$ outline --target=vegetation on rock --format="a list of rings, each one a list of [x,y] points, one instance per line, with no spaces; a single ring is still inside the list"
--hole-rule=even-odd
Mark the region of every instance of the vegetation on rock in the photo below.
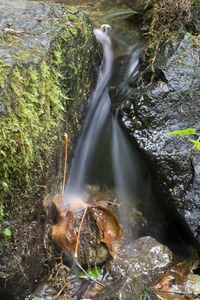
[[[10,200],[17,197],[27,199],[41,192],[46,182],[47,171],[52,163],[52,158],[56,149],[56,144],[66,127],[70,138],[76,136],[81,129],[80,124],[85,101],[88,97],[92,76],[89,72],[94,69],[92,56],[95,51],[88,52],[87,47],[93,47],[94,39],[91,26],[88,24],[91,30],[87,32],[85,24],[88,20],[83,16],[76,16],[68,12],[64,20],[54,20],[52,26],[58,27],[60,33],[56,37],[52,37],[52,44],[47,54],[43,47],[33,48],[25,47],[21,41],[25,38],[22,32],[20,36],[1,35],[2,48],[6,49],[10,43],[14,49],[18,48],[17,52],[11,48],[12,54],[7,54],[0,57],[0,95],[1,109],[0,126],[1,130],[0,147],[0,155],[2,163],[0,167],[0,196],[4,200],[1,204],[1,210],[10,204]],[[79,40],[79,48],[75,46]],[[59,178],[59,170],[56,174]],[[50,180],[55,180],[55,177]]]
[[[150,60],[152,71],[154,71],[154,64],[161,41],[167,39],[172,41],[176,41],[185,23],[189,21],[191,13],[192,0],[180,0],[176,1],[170,0],[158,0],[160,1],[153,0],[153,7],[149,11],[149,12],[145,14],[145,18],[144,22],[148,25],[149,29],[147,35],[149,39],[149,50],[150,48],[152,53],[152,57]],[[148,5],[149,0],[147,0]]]
[[[1,48],[0,57],[0,157],[1,161],[0,170],[0,214],[1,226],[0,230],[1,266],[0,279],[4,279],[11,284],[8,290],[0,288],[0,293],[6,293],[10,295],[16,291],[14,284],[20,283],[23,288],[19,293],[24,293],[27,289],[43,271],[41,267],[45,260],[43,243],[44,239],[44,210],[42,200],[47,181],[58,193],[61,187],[63,172],[64,140],[63,135],[67,128],[70,141],[69,153],[72,155],[75,139],[80,131],[84,110],[87,104],[87,100],[93,88],[97,75],[99,58],[92,27],[86,15],[72,10],[68,11],[67,7],[60,5],[43,4],[38,2],[26,2],[25,8],[27,12],[22,16],[27,19],[23,23],[13,12],[13,22],[20,30],[9,29],[0,31]],[[23,30],[22,26],[26,26],[32,31]],[[1,22],[5,22],[6,18],[2,18]],[[13,2],[16,7],[18,2]]]
[[[200,151],[200,141],[199,143],[200,137],[200,133],[196,133],[196,129],[192,128],[189,128],[184,130],[180,130],[169,132],[167,132],[167,134],[171,134],[175,135],[184,136],[187,138],[190,136],[188,135],[193,135],[198,136],[198,139],[196,140],[190,139],[190,141],[194,144],[190,152],[190,153],[187,158],[183,163],[182,166],[187,162],[191,155],[193,151],[198,150]]]

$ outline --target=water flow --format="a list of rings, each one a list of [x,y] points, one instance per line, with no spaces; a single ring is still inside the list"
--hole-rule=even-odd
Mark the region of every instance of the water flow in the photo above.
[[[117,114],[112,120],[112,145],[113,171],[117,192],[118,198],[122,200],[126,199],[127,202],[133,199],[133,195],[130,191],[130,186],[132,191],[137,191],[137,185],[134,185],[137,181],[138,174],[136,174],[136,170],[138,170],[137,163],[134,158],[132,149],[128,146],[128,142],[127,138],[125,134],[121,128],[118,122]]]
[[[82,132],[79,139],[69,176],[69,179],[64,194],[64,202],[68,203],[78,198],[85,199],[85,193],[84,189],[87,184],[100,186],[105,185],[108,187],[114,188],[117,194],[117,198],[121,203],[119,211],[121,224],[124,229],[130,232],[130,219],[134,219],[140,218],[140,223],[131,225],[131,234],[128,234],[128,240],[143,235],[151,235],[162,243],[170,244],[169,237],[177,238],[166,216],[162,209],[158,204],[151,190],[150,176],[149,172],[141,155],[135,147],[127,134],[123,130],[119,124],[118,117],[118,112],[111,112],[111,104],[108,86],[115,87],[116,92],[112,97],[112,101],[117,101],[118,105],[129,98],[134,92],[134,84],[128,84],[138,77],[139,73],[139,57],[142,47],[137,41],[124,52],[120,61],[123,69],[113,67],[114,56],[112,50],[112,46],[110,37],[99,29],[94,30],[98,40],[103,44],[104,56],[102,66],[96,88],[90,102],[90,108],[84,124]],[[118,71],[112,74],[113,69]]]
[[[104,52],[104,58],[98,82],[91,101],[91,106],[85,121],[81,135],[79,139],[69,176],[69,180],[66,187],[63,198],[65,203],[70,202],[77,198],[84,198],[84,186],[91,161],[98,143],[99,138],[107,118],[109,114],[110,108],[110,100],[108,94],[108,84],[110,80],[112,72],[113,56],[110,37],[100,29],[95,29],[94,32],[98,40],[102,43]]]
[[[64,193],[64,199],[65,203],[71,202],[78,198],[84,199],[84,186],[88,183],[94,184],[99,181],[105,180],[105,185],[107,185],[108,181],[112,182],[117,193],[117,198],[129,204],[133,205],[134,199],[145,196],[140,194],[148,188],[143,186],[145,181],[144,176],[145,172],[138,154],[127,136],[118,123],[118,113],[111,113],[111,104],[108,87],[112,74],[114,57],[112,49],[112,45],[110,37],[100,29],[95,29],[94,33],[103,46],[104,53],[104,57],[98,83],[91,100],[91,105],[83,127],[81,135],[79,139],[69,176],[69,180]],[[131,89],[127,83],[130,78],[136,77],[138,73],[139,55],[142,48],[136,39],[136,43],[130,46],[126,54],[127,62],[123,65],[124,73],[120,74],[121,80],[119,87],[119,92],[118,97],[122,102],[125,96],[129,95]],[[94,177],[94,182],[90,179]]]

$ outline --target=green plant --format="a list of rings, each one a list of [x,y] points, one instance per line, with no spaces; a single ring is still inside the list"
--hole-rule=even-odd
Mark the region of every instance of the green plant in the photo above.
[[[169,134],[170,134],[182,136],[187,136],[187,137],[192,134],[198,136],[198,139],[196,140],[190,139],[190,141],[194,144],[190,152],[190,153],[187,158],[182,165],[183,166],[184,166],[186,162],[187,162],[191,155],[193,151],[197,150],[200,151],[200,133],[198,133],[197,134],[196,129],[192,128],[189,128],[184,130],[180,130],[169,132],[166,133]]]
[[[86,270],[87,274],[94,280],[99,280],[101,269],[98,265],[97,267],[95,267],[89,270]],[[78,277],[82,278],[86,278],[87,280],[88,276],[82,271],[79,275]]]
[[[149,54],[153,56],[150,60],[151,68],[154,73],[154,64],[161,41],[165,39],[177,39],[178,36],[183,27],[183,23],[189,19],[190,15],[190,11],[192,3],[192,0],[176,0],[178,1],[170,0],[153,0],[153,7],[150,11],[146,16],[145,22],[148,24],[149,20],[150,20],[149,32],[147,34],[149,41],[149,49],[153,50],[151,54]],[[176,38],[174,35],[175,33],[171,31],[176,31]],[[148,6],[149,0],[148,0],[147,4]]]
[[[4,233],[5,236],[10,237],[11,235],[12,234],[10,229],[9,228],[5,228]]]
[[[0,203],[0,220],[2,220],[4,215],[4,210],[3,212],[4,207],[2,203]]]

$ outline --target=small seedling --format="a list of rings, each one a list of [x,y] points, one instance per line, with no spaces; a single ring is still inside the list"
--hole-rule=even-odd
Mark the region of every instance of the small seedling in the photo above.
[[[199,136],[197,140],[190,139],[190,141],[194,144],[188,156],[184,162],[181,166],[184,166],[185,164],[188,160],[192,154],[192,152],[196,150],[196,148],[199,152],[200,150],[200,133],[196,133],[196,129],[192,128],[187,128],[189,129],[175,131],[169,132],[166,133],[169,134],[170,134],[182,136],[188,136],[192,134],[195,135]]]
[[[10,237],[11,235],[12,234],[10,229],[9,228],[5,228],[4,233],[5,236]]]

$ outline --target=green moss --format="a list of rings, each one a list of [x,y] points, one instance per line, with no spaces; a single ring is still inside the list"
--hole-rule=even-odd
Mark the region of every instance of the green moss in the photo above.
[[[43,227],[45,216],[43,204],[44,191],[59,193],[63,178],[65,141],[64,132],[68,133],[69,140],[68,163],[75,149],[75,139],[80,132],[88,97],[93,89],[97,77],[99,56],[98,55],[92,28],[84,14],[71,14],[67,12],[66,18],[56,17],[52,8],[52,16],[48,13],[46,21],[52,24],[53,30],[49,24],[49,31],[38,33],[38,37],[26,34],[19,35],[0,35],[1,45],[0,47],[6,55],[0,57],[0,157],[1,161],[0,168],[0,216],[1,230],[0,246],[1,250],[0,263],[3,267],[0,272],[0,276],[11,282],[19,282],[26,287],[31,281],[31,285],[41,273],[40,265],[45,261],[42,255],[44,236]],[[4,228],[10,228],[12,235],[13,243],[3,236]],[[29,281],[22,275],[27,274]]]
[[[190,39],[190,41],[193,41],[195,38],[195,36],[188,32],[187,31],[187,35]]]
[[[0,133],[1,131],[0,148],[1,163],[0,170],[1,181],[0,192],[12,194],[15,187],[32,191],[33,187],[31,183],[35,178],[30,179],[30,174],[34,177],[31,169],[36,167],[35,174],[37,178],[36,183],[38,184],[42,179],[46,154],[50,151],[52,142],[56,139],[56,130],[61,122],[63,109],[62,102],[65,96],[60,87],[59,80],[59,76],[53,67],[42,60],[37,70],[35,70],[33,65],[16,65],[11,69],[11,73],[1,83],[1,95],[6,107],[6,113],[0,118]],[[5,85],[7,86],[6,92],[2,90]],[[3,61],[1,60],[1,64],[3,67]]]
[[[54,34],[50,33],[52,40],[48,54],[43,47],[28,48],[24,46],[19,39],[6,36],[4,41],[1,36],[4,47],[10,50],[7,39],[12,45],[12,56],[0,58],[0,106],[5,108],[0,118],[0,157],[1,161],[0,170],[0,202],[8,211],[11,204],[16,205],[16,201],[23,203],[23,199],[31,199],[37,196],[44,189],[40,187],[46,185],[46,177],[48,173],[49,184],[60,185],[63,174],[63,158],[64,142],[63,133],[67,131],[70,141],[69,153],[73,152],[74,140],[81,129],[80,123],[86,99],[90,93],[91,87],[95,82],[94,77],[94,65],[98,55],[94,50],[94,39],[91,26],[83,15],[76,16],[67,12],[65,21],[53,24],[60,29]],[[54,168],[56,164],[56,170],[48,171]],[[54,157],[54,163],[51,162]]]
[[[149,38],[149,49],[151,53],[152,57],[149,61],[151,65],[152,70],[154,73],[154,65],[156,58],[160,45],[163,40],[170,40],[171,42],[176,44],[178,42],[178,38],[182,30],[185,22],[186,24],[190,17],[190,12],[192,4],[192,0],[181,0],[173,1],[169,0],[161,1],[153,0],[153,7],[148,13],[145,21],[149,26],[149,31],[147,35]]]

